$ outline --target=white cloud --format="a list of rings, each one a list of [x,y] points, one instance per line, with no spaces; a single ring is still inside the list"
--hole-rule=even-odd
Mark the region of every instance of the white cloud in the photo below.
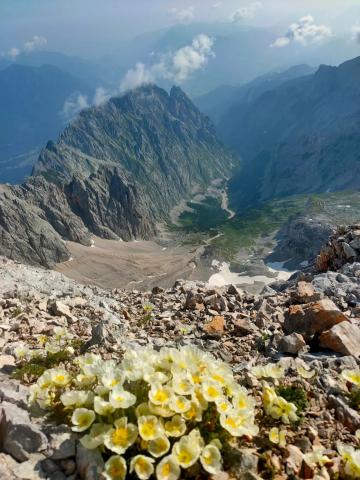
[[[93,104],[96,106],[99,106],[105,103],[110,99],[111,95],[110,93],[106,91],[103,87],[98,87],[95,92],[93,100]]]
[[[26,52],[31,52],[42,48],[47,45],[47,40],[45,37],[36,35],[31,39],[27,41],[23,44],[22,48],[14,47],[9,50],[6,54],[2,54],[3,56],[7,56],[11,58],[11,59],[15,61],[16,59],[21,53]]]
[[[259,1],[257,1],[252,3],[247,6],[241,7],[231,14],[230,19],[233,23],[236,23],[245,20],[251,19],[255,17],[257,11],[262,8],[263,4]]]
[[[278,37],[270,46],[274,48],[279,48],[284,47],[294,42],[306,46],[306,45],[319,43],[332,36],[331,28],[325,25],[317,25],[313,16],[309,15],[299,18],[298,22],[292,24],[284,36]]]
[[[216,2],[211,6],[216,9],[221,7],[223,5],[223,1],[218,1]]]
[[[63,109],[61,115],[67,120],[71,120],[82,110],[89,107],[88,98],[84,94],[80,94],[76,96],[72,96],[65,101]]]
[[[111,96],[134,89],[144,85],[150,84],[162,79],[170,80],[177,83],[182,83],[194,73],[205,66],[214,55],[213,48],[214,44],[214,40],[205,34],[199,34],[193,40],[191,44],[183,47],[174,52],[160,56],[158,61],[150,65],[139,62],[131,69],[126,74],[121,81],[118,91],[109,91],[102,87],[98,87],[92,99],[83,94],[72,95],[65,101],[63,109],[60,113],[63,118],[68,121],[72,120],[80,111],[93,105],[99,106],[107,102]]]
[[[47,45],[47,41],[46,37],[34,35],[32,39],[26,42],[25,42],[23,47],[24,51],[29,52],[40,49],[46,46]]]
[[[120,91],[122,92],[140,87],[140,86],[145,85],[151,83],[155,81],[152,71],[152,67],[147,67],[144,63],[138,62],[133,69],[130,69],[126,74],[122,80],[120,84]]]
[[[151,65],[146,65],[142,63],[137,63],[135,67],[127,72],[120,85],[120,92],[124,92],[141,86],[146,84],[153,83],[157,80],[164,79],[170,80],[178,83],[182,83],[194,73],[205,66],[214,54],[213,50],[214,40],[205,34],[199,34],[193,40],[191,44],[183,47],[172,53],[160,56],[159,61]]]
[[[175,18],[177,22],[182,23],[190,23],[194,18],[194,9],[193,5],[182,9],[179,9],[175,7],[170,10],[170,12]]]
[[[12,60],[16,60],[16,58],[20,55],[21,51],[18,48],[14,47],[7,52],[7,56],[11,58]]]

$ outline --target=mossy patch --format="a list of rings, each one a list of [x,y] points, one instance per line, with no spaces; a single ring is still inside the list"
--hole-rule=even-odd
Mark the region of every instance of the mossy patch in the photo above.
[[[276,393],[287,401],[293,403],[297,408],[297,413],[300,414],[306,411],[308,407],[309,401],[308,403],[307,393],[302,387],[293,385],[284,385],[276,388]]]

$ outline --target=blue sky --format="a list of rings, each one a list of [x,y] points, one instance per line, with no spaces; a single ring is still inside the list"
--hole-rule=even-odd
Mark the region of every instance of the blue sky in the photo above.
[[[116,50],[115,46],[125,38],[172,25],[178,22],[229,22],[236,11],[240,11],[241,16],[245,14],[240,23],[259,26],[281,25],[285,28],[300,17],[311,14],[315,17],[317,23],[328,25],[335,31],[339,30],[345,32],[360,22],[360,0],[262,0],[261,8],[254,7],[256,0],[181,0],[174,1],[162,0],[0,0],[0,53],[14,47],[21,48],[22,44],[36,35],[45,37],[48,41],[47,49],[82,55],[104,55],[109,51]]]

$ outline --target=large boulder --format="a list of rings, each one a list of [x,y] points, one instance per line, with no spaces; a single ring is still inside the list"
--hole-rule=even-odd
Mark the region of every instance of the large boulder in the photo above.
[[[322,333],[320,337],[320,346],[345,355],[352,355],[356,357],[360,357],[360,326],[357,324],[349,322],[343,322],[336,325],[329,330]]]
[[[338,309],[338,307],[328,297],[317,302],[313,302],[306,305],[293,305],[289,307],[285,317],[284,327],[283,327],[286,334],[297,333],[301,334],[306,341],[310,341],[315,335],[331,329],[335,325],[348,320],[347,316]]]

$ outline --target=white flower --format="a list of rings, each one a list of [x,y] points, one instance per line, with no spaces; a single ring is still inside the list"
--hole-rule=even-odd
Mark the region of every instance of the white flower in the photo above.
[[[201,449],[198,442],[192,438],[188,436],[184,436],[177,442],[173,446],[172,453],[177,463],[183,468],[188,468],[195,464],[200,457]]]
[[[282,430],[280,430],[276,427],[273,427],[269,432],[269,440],[273,443],[278,445],[283,448],[286,446],[286,431]]]
[[[170,443],[168,439],[165,435],[161,436],[148,442],[148,450],[151,455],[156,458],[161,457],[167,453],[170,449]]]
[[[173,395],[170,400],[169,405],[170,409],[171,409],[176,413],[183,413],[189,410],[191,406],[190,402],[187,398],[183,396]]]
[[[297,367],[297,371],[300,376],[305,379],[309,379],[313,378],[316,373],[316,371],[315,370],[311,370],[307,368],[300,364],[298,364]]]
[[[251,369],[251,373],[258,378],[265,378],[278,379],[283,377],[285,372],[285,370],[283,366],[279,363],[277,364],[270,364],[263,366],[258,366],[254,367]]]
[[[63,387],[67,385],[71,382],[71,377],[67,372],[66,370],[58,368],[56,369],[52,369],[47,371],[50,372],[51,376],[51,380],[54,385],[61,387]]]
[[[202,392],[205,399],[210,402],[214,402],[217,401],[223,397],[223,391],[221,385],[220,387],[218,383],[215,382],[205,381],[203,383],[203,388]]]
[[[124,458],[118,455],[113,455],[115,456],[110,457],[108,461],[105,464],[105,470],[104,475],[107,480],[125,480],[127,471],[126,460],[125,462]]]
[[[72,430],[78,432],[82,432],[86,430],[91,426],[95,419],[95,413],[91,410],[89,410],[85,408],[78,408],[73,412],[71,420],[73,425]]]
[[[146,416],[142,416],[138,418],[138,423],[139,433],[142,439],[146,441],[153,440],[163,435],[164,433],[164,429],[159,420],[156,416],[152,415],[148,415]]]
[[[200,458],[201,465],[203,466],[204,470],[211,474],[216,475],[221,471],[222,467],[222,459],[220,451],[215,445],[209,444],[202,450]]]
[[[94,449],[98,447],[104,443],[104,435],[112,426],[104,424],[96,423],[98,424],[93,424],[89,433],[83,437],[82,437],[80,441],[85,448],[90,449]]]
[[[137,427],[133,424],[128,422],[127,417],[122,417],[114,422],[115,428],[108,430],[104,436],[104,443],[107,448],[112,451],[120,455],[126,452],[126,451],[136,440],[138,435],[138,431]]]
[[[80,391],[72,390],[74,391],[69,391],[62,394],[60,398],[61,401],[63,405],[67,407],[70,406],[75,406],[80,407],[82,406],[91,404],[92,401],[94,396],[92,392],[84,391]]]
[[[94,400],[94,408],[95,412],[99,414],[99,415],[106,416],[114,412],[115,409],[111,403],[104,400],[99,396],[96,396]]]
[[[151,402],[155,405],[163,406],[167,405],[170,400],[172,396],[172,392],[170,388],[166,386],[164,386],[160,384],[154,385],[152,385],[149,394],[149,398]]]
[[[136,396],[129,392],[124,390],[121,386],[116,386],[110,393],[109,397],[109,401],[112,406],[117,409],[126,409],[135,404],[136,402]]]
[[[173,455],[168,455],[162,459],[159,463],[156,468],[156,476],[157,480],[177,480],[180,476],[181,472],[180,467]]]
[[[184,419],[179,415],[176,415],[172,417],[170,421],[166,422],[164,427],[166,435],[170,437],[180,437],[184,435],[186,431],[186,423]]]
[[[131,459],[130,466],[130,473],[136,472],[137,477],[141,480],[147,480],[153,475],[154,471],[154,459],[143,455],[137,455]]]

